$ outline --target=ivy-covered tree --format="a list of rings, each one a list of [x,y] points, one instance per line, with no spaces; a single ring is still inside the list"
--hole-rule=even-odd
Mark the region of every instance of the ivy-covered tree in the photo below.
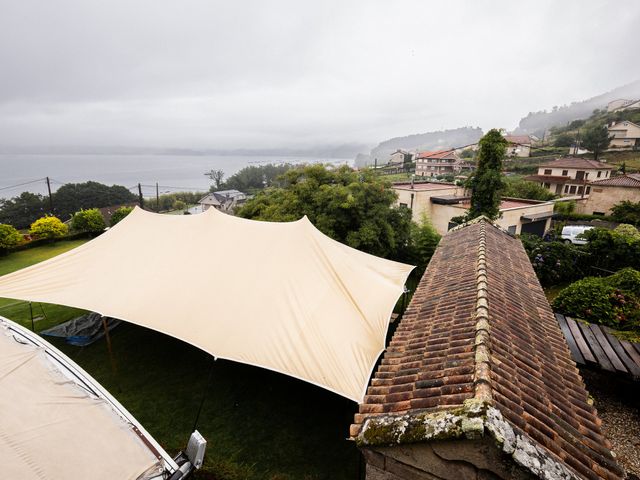
[[[498,129],[492,129],[479,141],[478,160],[478,166],[476,171],[469,180],[469,186],[471,190],[471,204],[467,217],[467,221],[483,215],[491,219],[498,219],[501,192],[504,188],[504,183],[502,179],[502,161],[505,155],[508,143]]]
[[[317,228],[334,239],[350,246],[379,256],[404,260],[411,256],[411,211],[404,207],[394,207],[396,195],[388,184],[370,171],[355,172],[345,166],[333,170],[322,165],[293,167],[278,179],[279,186],[267,189],[246,202],[237,213],[240,217],[268,221],[295,221],[306,215]]]
[[[595,161],[596,159],[597,161],[601,153],[607,149],[613,136],[610,136],[606,125],[596,125],[591,126],[586,129],[582,141],[582,146],[593,153]]]

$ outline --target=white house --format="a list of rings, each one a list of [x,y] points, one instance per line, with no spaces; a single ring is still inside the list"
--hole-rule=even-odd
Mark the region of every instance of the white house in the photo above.
[[[198,202],[204,212],[211,207],[213,207],[221,211],[228,212],[245,203],[248,198],[248,196],[242,192],[234,189],[224,190],[210,193],[205,196]]]
[[[635,149],[640,148],[640,126],[630,121],[625,120],[611,124],[608,128],[609,133],[613,136],[610,144],[610,148],[615,149]]]

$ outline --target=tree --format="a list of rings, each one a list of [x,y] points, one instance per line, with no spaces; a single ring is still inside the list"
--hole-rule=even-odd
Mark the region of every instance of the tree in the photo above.
[[[17,197],[9,199],[0,199],[0,223],[10,224],[19,229],[26,228],[37,219],[44,215],[48,207],[43,196],[38,194],[34,194],[29,192],[23,192]]]
[[[293,167],[289,164],[268,164],[266,165],[251,165],[242,169],[227,179],[222,186],[227,189],[236,189],[240,191],[250,193],[259,191],[275,184],[277,178]],[[214,187],[209,191],[215,191]]]
[[[214,185],[215,189],[220,189],[223,184],[224,172],[223,170],[219,169],[211,169],[210,172],[205,173],[205,176],[208,176],[214,183]]]
[[[626,161],[623,161],[621,165],[620,164],[619,172],[623,174],[626,174]]]
[[[555,198],[555,195],[545,188],[536,183],[520,179],[512,179],[510,178],[505,181],[505,187],[502,192],[502,196],[526,199],[547,201]]]
[[[557,147],[569,147],[574,143],[574,139],[573,136],[572,136],[567,133],[561,133],[555,138],[554,142],[554,146]]]
[[[627,200],[625,200],[613,206],[611,210],[612,212],[612,217],[615,221],[620,222],[633,224],[640,225],[640,202],[635,203]]]
[[[56,215],[62,218],[67,218],[77,211],[84,209],[100,208],[109,206],[126,204],[135,202],[138,198],[125,187],[117,185],[109,186],[93,181],[82,183],[62,185],[53,195],[53,202]]]
[[[502,160],[506,154],[507,142],[498,129],[492,129],[479,141],[478,162],[477,170],[470,179],[469,186],[472,192],[470,209],[467,215],[468,220],[484,215],[491,219],[496,219],[499,215],[500,195],[504,185],[502,178]]]
[[[22,237],[18,231],[12,226],[7,224],[0,224],[0,255],[4,254],[8,249],[13,247],[17,245],[22,242]]]
[[[412,244],[414,255],[413,261],[417,266],[417,276],[421,277],[436,249],[441,237],[435,229],[427,216],[423,212],[420,225],[412,224]]]
[[[68,226],[64,224],[61,220],[53,216],[45,216],[35,221],[31,226],[30,231],[30,235],[37,239],[55,239],[63,237],[68,234]]]
[[[598,160],[600,154],[607,149],[613,136],[610,136],[606,125],[596,125],[589,126],[585,131],[582,141],[582,145],[589,151],[593,152],[595,160]]]
[[[404,207],[394,207],[396,196],[389,184],[369,170],[355,172],[345,166],[335,169],[330,169],[322,165],[293,167],[278,179],[279,186],[266,189],[245,203],[237,213],[240,217],[269,221],[295,221],[306,215],[319,230],[338,241],[375,255],[403,260],[411,255],[411,211]]]
[[[71,224],[72,230],[79,232],[98,233],[104,231],[106,226],[102,215],[98,209],[90,209],[86,210],[81,210],[75,213],[72,218]]]
[[[119,208],[112,214],[110,221],[110,226],[112,227],[115,225],[127,216],[132,210],[133,212],[133,207],[128,207],[124,206]]]

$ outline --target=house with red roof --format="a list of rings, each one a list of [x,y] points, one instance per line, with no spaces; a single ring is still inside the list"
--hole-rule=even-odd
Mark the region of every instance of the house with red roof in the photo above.
[[[462,168],[463,161],[458,155],[455,150],[438,150],[434,151],[425,151],[419,152],[416,156],[416,175],[426,177],[434,177],[442,175],[454,175],[460,172]]]

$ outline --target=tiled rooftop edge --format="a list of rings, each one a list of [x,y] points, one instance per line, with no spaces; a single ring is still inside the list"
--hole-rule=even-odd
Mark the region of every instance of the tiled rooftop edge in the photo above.
[[[471,399],[464,402],[464,406],[452,407],[437,411],[428,411],[418,414],[393,415],[372,417],[367,419],[355,440],[359,447],[376,446],[388,446],[434,440],[450,439],[476,439],[488,434],[495,440],[498,448],[513,459],[516,463],[541,478],[548,480],[580,480],[578,476],[551,453],[537,445],[528,436],[514,430],[504,418],[499,410],[486,402],[476,399]]]

